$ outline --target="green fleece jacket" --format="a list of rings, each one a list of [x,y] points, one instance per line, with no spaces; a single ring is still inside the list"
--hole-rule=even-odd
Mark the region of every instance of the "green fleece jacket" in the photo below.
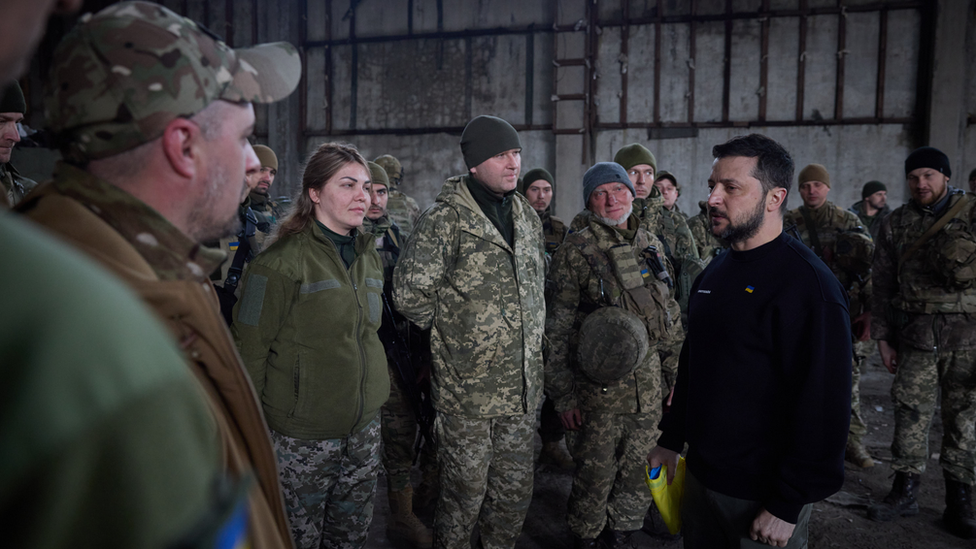
[[[356,257],[347,271],[335,246],[313,223],[302,232],[280,239],[253,260],[244,275],[241,298],[234,310],[232,332],[246,367],[262,402],[267,422],[272,429],[286,436],[309,440],[341,438],[363,429],[375,416],[388,397],[390,385],[384,348],[377,334],[382,318],[383,269],[372,235],[360,234],[356,242]]]

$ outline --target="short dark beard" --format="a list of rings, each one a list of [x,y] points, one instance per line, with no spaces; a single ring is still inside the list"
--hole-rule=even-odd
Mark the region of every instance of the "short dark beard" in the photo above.
[[[744,241],[750,239],[758,233],[764,222],[766,192],[764,192],[756,208],[743,224],[739,225],[735,225],[729,216],[729,225],[718,237],[730,244]]]

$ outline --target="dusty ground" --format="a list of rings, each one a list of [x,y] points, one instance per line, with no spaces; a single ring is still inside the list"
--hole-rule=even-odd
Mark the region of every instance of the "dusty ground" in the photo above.
[[[942,530],[941,517],[944,506],[944,486],[938,460],[942,429],[937,410],[930,436],[930,451],[933,455],[923,476],[920,494],[921,514],[891,523],[876,523],[866,519],[864,507],[868,499],[878,500],[884,497],[890,488],[893,473],[888,465],[893,428],[893,418],[889,393],[893,376],[887,373],[876,354],[869,359],[867,370],[862,377],[862,406],[870,428],[865,444],[878,463],[875,467],[863,470],[849,464],[843,490],[829,500],[815,505],[810,528],[810,549],[840,548],[859,549],[905,549],[914,548],[937,549],[976,547],[976,542],[968,542],[954,537]],[[571,474],[544,466],[537,469],[533,501],[517,547],[521,549],[572,549],[572,540],[564,517],[571,481]],[[386,538],[385,529],[389,509],[385,495],[385,480],[381,477],[376,500],[376,510],[367,548],[399,547]],[[682,545],[680,539],[652,536],[642,532],[634,536],[638,548],[680,549]],[[432,517],[430,511],[418,513],[422,520],[430,526]],[[663,525],[657,521],[656,527],[663,532]]]

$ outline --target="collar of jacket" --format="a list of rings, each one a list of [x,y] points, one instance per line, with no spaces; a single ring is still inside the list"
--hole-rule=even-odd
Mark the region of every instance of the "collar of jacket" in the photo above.
[[[226,259],[226,253],[220,250],[208,248],[192,240],[151,207],[115,186],[67,163],[59,162],[55,168],[53,185],[62,194],[79,202],[108,224],[133,246],[152,268],[160,280],[204,280]]]
[[[825,201],[820,207],[815,209],[809,208],[805,205],[801,205],[802,210],[808,212],[811,218],[819,224],[827,219],[836,207],[829,201]]]
[[[594,215],[590,215],[588,220],[590,229],[601,240],[608,238],[612,239],[619,243],[625,241],[632,244],[640,226],[640,219],[632,212],[627,221],[627,229],[621,229],[617,227],[612,227],[604,223]]]
[[[373,235],[377,237],[384,235],[395,223],[390,219],[388,215],[384,215],[376,220],[371,220],[364,216],[363,224],[361,228],[362,232]]]
[[[303,232],[305,235],[320,243],[327,249],[335,253],[338,259],[338,248],[329,237],[325,235],[314,220],[305,227]],[[355,249],[357,258],[375,244],[375,237],[371,234],[363,230],[363,227],[357,227],[354,235],[349,235],[355,238]]]
[[[466,181],[467,175],[458,175],[446,180],[434,203],[442,203],[450,205],[455,208],[464,208],[472,211],[482,222],[475,225],[469,225],[467,230],[480,237],[501,246],[514,253],[513,249],[504,239],[481,209],[467,187]],[[515,193],[512,197],[512,215],[515,241],[518,241],[520,233],[529,229],[528,211],[534,212],[526,199]]]
[[[938,217],[944,214],[944,213],[949,206],[951,198],[955,195],[961,195],[966,193],[963,190],[947,184],[947,191],[945,196],[936,203],[930,206],[924,206],[920,204],[913,198],[909,202],[921,213]]]

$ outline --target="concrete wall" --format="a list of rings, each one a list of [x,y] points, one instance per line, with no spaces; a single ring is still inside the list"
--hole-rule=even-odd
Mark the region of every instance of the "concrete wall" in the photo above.
[[[461,127],[476,114],[496,114],[523,128],[523,170],[544,166],[557,176],[556,212],[567,219],[582,207],[581,176],[592,162],[611,159],[616,148],[635,141],[646,144],[657,156],[660,167],[676,173],[684,189],[678,205],[691,214],[705,195],[713,145],[739,134],[757,131],[781,141],[793,153],[798,169],[813,161],[828,166],[834,185],[829,199],[845,207],[860,198],[860,186],[870,178],[886,181],[893,206],[906,200],[902,160],[916,146],[929,143],[948,152],[959,184],[976,164],[976,11],[976,0],[938,1],[932,28],[926,28],[925,8],[897,9],[899,1],[849,0],[846,13],[822,13],[836,8],[836,0],[806,0],[821,13],[806,18],[804,50],[800,40],[802,20],[795,15],[733,18],[726,79],[726,21],[686,20],[691,3],[669,0],[482,0],[473,3],[456,0],[232,0],[163,0],[167,6],[204,22],[239,46],[282,39],[304,48],[306,71],[301,90],[279,104],[258,108],[257,142],[269,144],[279,155],[278,193],[291,194],[299,189],[302,162],[319,143],[332,140],[354,143],[369,158],[393,153],[406,167],[405,188],[423,207],[431,204],[445,178],[465,171],[458,144]],[[26,149],[15,152],[15,161],[34,178],[45,179],[55,155]],[[719,16],[726,11],[726,0],[698,0],[697,16]],[[761,0],[732,0],[733,13],[756,11]],[[797,10],[800,0],[769,0],[770,10]],[[879,56],[884,61],[883,103],[877,106]],[[589,90],[593,101],[555,100],[557,95],[581,94]],[[672,19],[656,22],[659,4]],[[30,82],[44,81],[36,62]],[[892,9],[857,11],[869,3]],[[840,105],[845,124],[833,124]],[[32,107],[39,112],[38,93],[31,93]],[[589,57],[589,65],[563,62]],[[798,79],[804,79],[799,105]],[[763,58],[763,33],[769,45]],[[888,36],[881,49],[882,26]],[[571,132],[553,134],[552,126]]]

